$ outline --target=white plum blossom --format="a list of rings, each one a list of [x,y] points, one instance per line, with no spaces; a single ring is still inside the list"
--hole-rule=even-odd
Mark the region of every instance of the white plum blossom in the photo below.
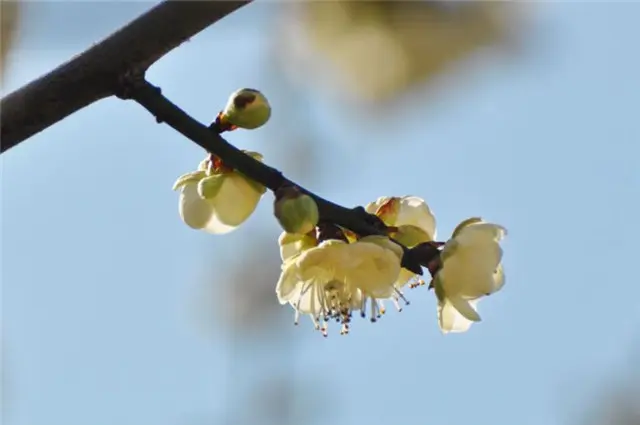
[[[399,228],[403,226],[412,226],[420,230],[424,233],[423,240],[416,241],[413,245],[426,241],[435,240],[436,236],[436,220],[430,208],[423,199],[415,196],[405,196],[401,197],[380,197],[375,201],[368,204],[364,209],[369,213],[374,214],[381,218],[386,225]]]
[[[197,171],[181,176],[174,185],[174,190],[180,189],[179,214],[185,224],[192,228],[200,230],[213,234],[224,234],[232,231],[245,221],[253,212],[266,189],[261,185],[238,172],[225,166],[219,159],[212,157],[201,162]],[[262,161],[262,154],[244,151],[249,155],[258,160]]]
[[[480,299],[494,293],[502,288],[505,282],[504,270],[501,262],[503,253],[500,242],[507,233],[505,228],[499,225],[486,222],[479,218],[472,218],[461,223],[456,229],[452,237],[445,245],[441,254],[441,268],[437,272],[432,282],[438,301],[438,320],[440,329],[443,333],[467,331],[473,322],[477,322],[481,320],[480,316],[477,311],[477,305]]]
[[[431,210],[424,200],[415,196],[405,196],[401,197],[381,197],[367,205],[365,209],[368,213],[377,215],[386,225],[392,229],[388,235],[409,248],[424,242],[433,241],[436,237],[436,220]],[[395,285],[397,290],[391,299],[398,311],[402,310],[398,300],[402,299],[408,303],[400,290],[409,283],[411,287],[425,284],[423,280],[416,274],[406,269],[402,268]]]
[[[348,333],[353,311],[359,311],[362,317],[366,316],[367,302],[370,301],[370,319],[374,322],[380,313],[378,299],[390,297],[394,292],[394,284],[399,274],[402,249],[384,236],[367,236],[354,243],[333,239],[323,241],[318,245],[298,252],[286,258],[283,263],[281,275],[276,288],[276,293],[281,304],[289,303],[295,309],[295,321],[297,325],[300,314],[306,314],[310,316],[316,328],[327,336],[329,320],[336,320],[342,324],[341,334]]]

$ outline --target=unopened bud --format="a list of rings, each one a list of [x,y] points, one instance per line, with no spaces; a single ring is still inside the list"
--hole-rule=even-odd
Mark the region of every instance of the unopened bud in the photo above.
[[[317,205],[314,199],[310,196],[300,192],[296,187],[287,187],[278,190],[276,193],[276,199],[274,203],[274,214],[284,231],[288,233],[305,234],[314,229],[318,222],[319,218],[319,213]]]
[[[226,106],[219,118],[224,122],[239,128],[250,129],[255,129],[262,126],[269,120],[271,113],[271,108],[265,96],[260,91],[253,89],[246,88],[235,91],[229,98]]]

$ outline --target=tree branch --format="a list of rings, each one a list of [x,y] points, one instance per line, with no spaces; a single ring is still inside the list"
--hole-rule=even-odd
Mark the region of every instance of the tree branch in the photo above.
[[[263,185],[274,193],[279,189],[288,186],[294,186],[314,199],[318,206],[320,221],[335,224],[352,231],[361,236],[374,235],[388,235],[387,226],[375,215],[367,213],[362,206],[350,209],[331,202],[296,184],[283,176],[281,172],[253,158],[227,142],[221,135],[197,121],[163,95],[160,88],[151,84],[140,74],[134,74],[123,80],[123,87],[118,96],[124,99],[132,99],[151,113],[158,123],[165,123],[204,149],[220,158],[224,164],[240,172],[249,178]],[[426,266],[438,253],[436,248],[431,249],[429,245],[420,245],[410,249],[395,241],[404,251],[402,266],[422,276],[422,266]]]
[[[362,235],[381,235],[386,234],[382,226],[376,222],[377,217],[367,214],[363,208],[348,209],[322,198],[308,190],[303,188],[284,177],[281,172],[254,159],[229,143],[221,136],[196,120],[164,96],[159,88],[142,79],[127,87],[120,97],[133,99],[155,116],[158,122],[167,124],[183,135],[191,140],[207,151],[213,153],[221,159],[225,165],[237,170],[249,178],[260,183],[273,192],[284,186],[296,186],[303,192],[309,194],[317,202],[321,220],[328,221],[342,226]]]
[[[114,95],[119,85],[119,78],[126,72],[131,70],[144,71],[168,52],[212,24],[246,4],[252,0],[218,1],[167,0],[153,8],[94,46],[40,78],[4,97],[0,102],[0,154],[15,146],[37,133],[98,100]]]
[[[161,94],[161,90],[144,79],[145,72],[154,62],[189,38],[213,23],[236,10],[252,0],[218,1],[166,0],[93,47],[42,77],[3,98],[0,102],[0,154],[59,121],[100,99],[115,95],[123,99],[133,99],[155,116],[158,122],[164,122],[209,152],[215,154],[227,165],[274,192],[288,186],[294,186],[314,199],[318,206],[320,221],[334,224],[350,230],[361,236],[388,234],[388,229],[382,220],[361,207],[350,209],[333,203],[297,185],[283,176],[281,172],[254,159],[230,144],[214,129],[202,125]],[[421,275],[422,267],[438,255],[437,249],[427,244],[422,244],[410,249],[395,241],[403,248],[402,266]]]

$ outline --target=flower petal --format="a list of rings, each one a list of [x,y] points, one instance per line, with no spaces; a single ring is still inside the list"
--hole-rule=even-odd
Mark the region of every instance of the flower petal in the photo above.
[[[282,270],[276,286],[276,293],[280,304],[285,304],[295,299],[296,296],[299,296],[300,290],[299,286],[300,281],[297,277],[297,269],[294,261],[289,261],[282,265]]]
[[[447,296],[463,296],[467,298],[475,298],[492,293],[495,286],[493,276],[496,268],[493,262],[483,262],[483,258],[480,252],[472,251],[471,253],[463,255],[464,249],[458,247],[453,255],[449,256],[444,260],[442,269],[437,273]]]
[[[367,295],[377,298],[389,298],[394,292],[394,285],[400,273],[400,258],[395,251],[384,247],[375,242],[366,242],[364,238],[359,241],[348,246],[350,248],[348,257],[350,261],[348,268],[345,272],[349,284],[356,287],[362,291]],[[390,244],[397,245],[387,239]]]
[[[468,331],[473,322],[464,317],[452,304],[448,298],[443,301],[438,301],[438,324],[443,334],[452,333],[459,333]],[[472,309],[475,309],[477,301],[468,301],[468,302]]]
[[[204,171],[199,170],[181,175],[174,184],[172,188],[174,191],[181,188],[189,183],[197,183],[207,175]]]
[[[431,240],[435,240],[436,236],[436,220],[431,210],[424,200],[418,197],[412,196],[405,196],[400,199],[400,207],[398,216],[394,225],[396,226],[407,225],[417,226],[428,234]]]
[[[415,278],[417,275],[409,270],[405,269],[406,268],[401,268],[399,275],[394,285],[396,289],[400,289],[403,287]]]
[[[316,246],[316,242],[315,239],[307,235],[294,234],[283,232],[280,236],[278,242],[279,243],[281,259],[284,261],[292,257],[309,248]]]
[[[390,200],[392,198],[390,197],[379,197],[376,201],[368,203],[365,208],[366,212],[370,213],[371,214],[375,214],[379,207]]]
[[[194,229],[203,229],[211,219],[213,215],[213,205],[199,196],[197,188],[198,186],[197,182],[188,182],[183,185],[182,188],[179,199],[179,214],[185,224]]]
[[[480,316],[472,305],[470,300],[465,299],[459,296],[452,296],[446,295],[449,302],[462,316],[468,320],[475,322],[482,321]],[[477,298],[475,301],[477,304]]]
[[[494,274],[494,287],[492,293],[499,291],[504,286],[505,282],[505,277],[503,267],[501,263],[497,268]]]
[[[216,197],[210,201],[214,207],[215,213],[220,223],[230,226],[236,227],[243,223],[253,212],[256,208],[262,194],[256,191],[248,181],[242,176],[236,173],[232,173],[226,175]]]

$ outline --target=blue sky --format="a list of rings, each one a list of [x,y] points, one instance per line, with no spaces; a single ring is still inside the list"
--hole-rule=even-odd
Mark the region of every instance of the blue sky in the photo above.
[[[271,234],[275,256],[278,228],[270,213],[269,195],[246,225],[228,236],[214,237],[189,230],[177,217],[177,195],[169,190],[177,176],[194,168],[203,155],[199,148],[166,126],[158,125],[139,105],[112,99],[102,101],[55,125],[2,156],[2,314],[5,379],[4,419],[11,425],[193,424],[193,418],[215,418],[236,390],[231,364],[267,355],[243,376],[250,386],[277,369],[299,377],[324,381],[298,397],[333,396],[322,417],[340,425],[396,423],[446,425],[552,425],[570,423],[602,378],[622,371],[640,341],[640,289],[635,271],[640,211],[640,58],[637,54],[639,3],[546,2],[537,4],[537,22],[526,53],[515,62],[478,63],[455,75],[455,88],[436,95],[424,89],[424,104],[410,104],[394,116],[398,125],[383,126],[352,115],[319,88],[306,92],[307,115],[320,148],[332,161],[322,166],[318,193],[344,205],[364,204],[382,195],[414,194],[425,198],[436,214],[440,239],[445,238],[459,221],[477,214],[509,228],[505,249],[506,288],[480,305],[483,321],[466,334],[441,336],[436,323],[434,298],[425,290],[410,291],[411,307],[376,324],[356,323],[349,337],[316,338],[307,322],[294,329],[287,321],[271,332],[282,336],[254,340],[260,347],[239,345],[241,352],[226,349],[221,330],[206,336],[193,324],[191,306],[203,268],[244,264],[243,249],[257,232]],[[154,66],[148,76],[167,96],[202,122],[209,121],[237,87],[258,87],[272,99],[274,118],[262,131],[233,133],[228,139],[240,147],[264,152],[266,161],[306,186],[312,179],[282,154],[278,129],[291,125],[279,112],[278,87],[264,71],[266,38],[274,9],[252,5],[199,35]],[[49,70],[148,8],[150,3],[95,4],[31,3],[24,17],[25,35],[13,53],[7,89],[14,89]],[[263,347],[284,342],[287,350],[269,350]],[[311,410],[302,423],[314,423],[316,412]]]

